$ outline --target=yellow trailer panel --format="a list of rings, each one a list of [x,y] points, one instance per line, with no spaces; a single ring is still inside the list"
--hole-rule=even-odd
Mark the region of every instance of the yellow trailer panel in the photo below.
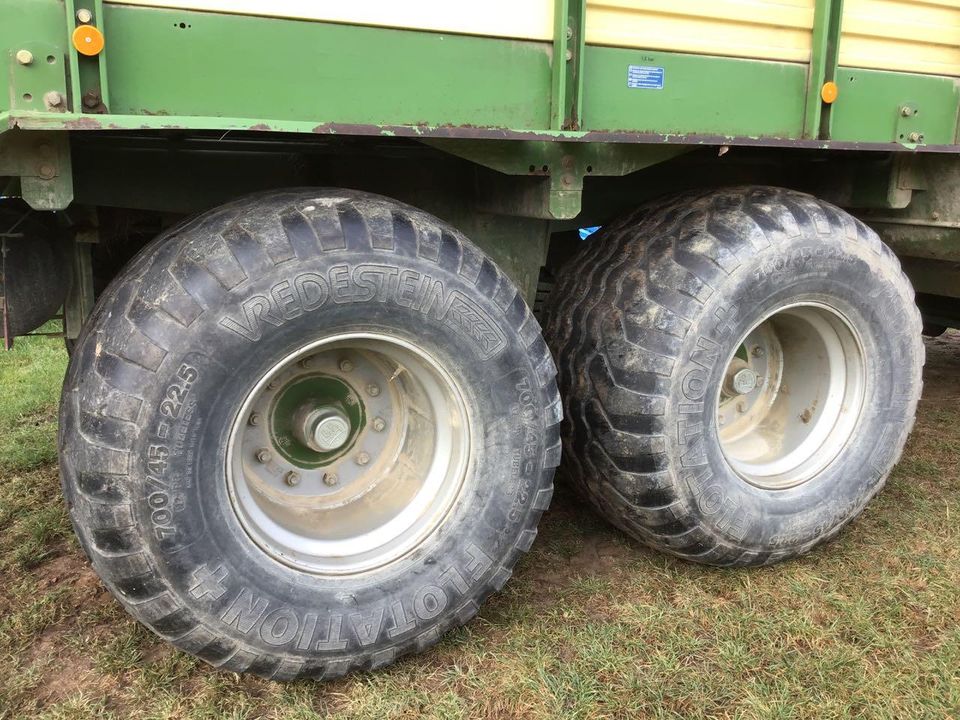
[[[145,6],[310,20],[512,38],[550,41],[553,33],[553,1],[549,0],[487,0],[482,3],[464,3],[445,0],[336,0],[117,0],[112,4]]]
[[[786,61],[807,62],[810,56],[815,0],[676,0],[668,4],[658,0],[587,0],[586,41],[591,44]]]
[[[839,56],[839,64],[845,66],[946,75],[960,75],[960,0],[845,0]]]

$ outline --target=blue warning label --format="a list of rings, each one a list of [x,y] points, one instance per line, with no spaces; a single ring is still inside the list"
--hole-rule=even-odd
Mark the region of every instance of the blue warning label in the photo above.
[[[664,67],[628,65],[628,71],[627,84],[628,88],[645,89],[662,89],[664,86]]]

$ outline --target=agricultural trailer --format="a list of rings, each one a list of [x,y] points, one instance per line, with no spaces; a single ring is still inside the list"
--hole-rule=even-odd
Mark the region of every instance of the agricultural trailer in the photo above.
[[[71,356],[60,407],[59,449],[64,495],[80,542],[103,582],[133,616],[174,645],[224,669],[281,679],[328,678],[385,665],[471,619],[533,543],[562,457],[569,482],[600,514],[640,542],[693,562],[752,567],[795,557],[840,532],[881,488],[914,425],[924,354],[921,336],[960,324],[960,176],[957,132],[960,66],[960,4],[954,0],[531,0],[482,3],[272,0],[0,0],[0,237],[4,342],[38,330],[63,335]]]

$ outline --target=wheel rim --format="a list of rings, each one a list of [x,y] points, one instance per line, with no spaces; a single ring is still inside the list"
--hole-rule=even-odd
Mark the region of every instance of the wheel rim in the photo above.
[[[247,396],[231,426],[226,459],[227,481],[232,507],[248,535],[268,556],[308,573],[340,575],[362,572],[394,562],[416,548],[438,527],[460,493],[470,454],[470,424],[461,388],[431,355],[400,339],[377,333],[340,334],[304,347],[270,367]]]
[[[863,346],[849,321],[837,309],[821,303],[803,303],[782,307],[764,317],[746,333],[729,359],[716,409],[721,449],[729,465],[745,480],[764,489],[785,489],[807,482],[833,461],[854,435],[863,407],[865,368]]]

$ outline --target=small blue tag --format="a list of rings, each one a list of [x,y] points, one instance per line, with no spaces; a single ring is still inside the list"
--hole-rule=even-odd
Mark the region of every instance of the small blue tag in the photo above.
[[[628,71],[627,84],[628,88],[643,89],[663,89],[664,85],[664,67],[642,66],[628,65]]]

